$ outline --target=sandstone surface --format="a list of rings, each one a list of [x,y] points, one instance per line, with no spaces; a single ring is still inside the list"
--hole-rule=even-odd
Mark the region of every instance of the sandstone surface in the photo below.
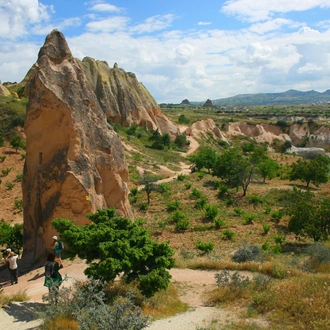
[[[216,125],[213,119],[208,118],[210,119],[202,120],[198,121],[194,123],[184,131],[186,134],[195,137],[199,137],[203,134],[209,132],[213,134],[215,138],[218,138],[228,143],[228,141],[226,137]]]
[[[24,213],[24,252],[23,259],[32,261],[44,255],[44,250],[50,247],[52,237],[55,233],[51,226],[51,221],[55,218],[67,218],[73,220],[80,226],[90,221],[84,216],[97,210],[113,206],[117,209],[119,214],[132,217],[132,213],[127,196],[128,169],[121,141],[108,123],[95,94],[79,63],[72,55],[64,36],[58,30],[54,30],[47,36],[44,46],[40,49],[37,62],[29,86],[29,100],[25,122],[26,146],[26,160],[24,168],[24,179],[22,184]]]
[[[9,96],[11,94],[7,88],[0,83],[0,95],[7,96]]]
[[[130,72],[126,72],[118,66],[116,62],[111,69],[105,61],[96,61],[89,57],[85,57],[80,63],[86,75],[86,76],[94,91],[104,112],[109,120],[114,123],[119,123],[124,126],[130,126],[134,124],[155,130],[158,128],[160,133],[168,133],[173,137],[179,133],[178,127],[171,122],[162,112],[156,101],[142,83],[138,81],[135,74]]]

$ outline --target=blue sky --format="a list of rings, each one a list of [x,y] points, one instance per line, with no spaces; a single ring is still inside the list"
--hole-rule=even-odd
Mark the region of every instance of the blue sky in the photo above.
[[[82,60],[85,56],[107,61],[111,68],[115,62],[126,71],[135,73],[139,81],[143,83],[159,103],[180,103],[184,98],[193,101],[204,101],[248,93],[279,92],[294,89],[305,91],[313,89],[322,92],[330,88],[330,0],[232,0],[224,1],[206,0],[202,1],[190,0],[116,0],[112,1],[48,0],[0,0],[0,81],[21,81],[31,66],[36,62],[39,49],[43,45],[45,38],[54,28],[63,33],[74,56]]]

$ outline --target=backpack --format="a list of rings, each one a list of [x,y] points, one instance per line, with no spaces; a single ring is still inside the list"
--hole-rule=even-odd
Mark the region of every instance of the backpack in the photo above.
[[[48,277],[52,277],[54,273],[54,262],[48,261],[46,261],[45,268],[45,276]]]
[[[64,244],[61,240],[60,242],[57,243],[59,243],[58,246],[60,250],[64,250],[65,248]]]

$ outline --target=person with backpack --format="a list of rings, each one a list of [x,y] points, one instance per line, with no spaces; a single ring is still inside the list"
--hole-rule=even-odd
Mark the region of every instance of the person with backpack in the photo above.
[[[53,240],[53,244],[52,242],[51,248],[52,248],[55,255],[58,260],[60,266],[63,267],[62,258],[62,249],[63,247],[62,242],[58,242],[58,240],[57,236],[53,236],[52,238]]]
[[[45,275],[44,286],[48,287],[49,291],[49,293],[51,293],[55,292],[55,295],[57,295],[59,290],[59,287],[62,283],[62,277],[60,273],[59,272],[60,267],[59,263],[56,259],[56,258],[55,254],[51,253],[49,253],[45,264]]]
[[[18,255],[13,252],[12,252],[10,248],[9,248],[5,251],[7,252],[7,256],[5,259],[5,260],[8,264],[10,274],[11,284],[12,286],[15,282],[16,285],[18,282],[18,267],[17,263]]]

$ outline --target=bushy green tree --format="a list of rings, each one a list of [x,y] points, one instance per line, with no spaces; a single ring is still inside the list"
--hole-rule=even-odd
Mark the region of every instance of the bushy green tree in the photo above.
[[[178,146],[180,148],[184,147],[189,144],[187,140],[187,138],[185,134],[178,134],[175,139],[174,142],[174,144]]]
[[[0,222],[0,245],[7,247],[9,247],[15,252],[19,254],[23,244],[23,224],[15,224],[12,226],[4,221],[2,219]]]
[[[76,226],[73,221],[66,219],[54,219],[52,222],[53,227],[60,233],[60,237],[68,247],[67,251],[72,255],[78,255],[81,259],[85,259],[89,266],[85,271],[86,276],[109,281],[113,281],[120,273],[128,283],[137,281],[139,289],[144,296],[150,297],[160,290],[168,288],[171,276],[167,270],[174,266],[173,251],[166,242],[159,243],[150,239],[146,229],[142,228],[136,223],[125,217],[116,216],[116,211],[113,207],[105,210],[100,210],[87,216],[93,223],[83,226]]]
[[[310,192],[302,192],[296,190],[294,193],[294,197],[293,201],[288,209],[288,213],[290,218],[288,226],[288,230],[294,233],[298,236],[305,237],[311,237],[314,241],[327,240],[329,236],[330,232],[330,199],[326,198],[322,200],[315,200]]]
[[[16,135],[18,136],[15,136],[12,140],[11,138],[10,144],[16,151],[17,154],[18,149],[25,149],[25,143],[20,136]]]
[[[316,158],[311,160],[304,160],[300,159],[296,162],[291,165],[290,180],[299,180],[306,183],[306,187],[309,187],[309,184],[312,183],[318,187],[321,183],[327,183],[329,179],[329,159],[323,156],[320,156]]]
[[[277,174],[280,167],[278,163],[276,161],[269,157],[268,157],[264,159],[258,164],[257,169],[263,180],[264,183],[266,180],[266,178],[269,179],[275,178]]]
[[[217,155],[214,149],[210,147],[199,147],[196,154],[194,154],[188,157],[188,158],[192,163],[194,168],[199,171],[205,168],[209,171],[213,168],[217,158]]]

